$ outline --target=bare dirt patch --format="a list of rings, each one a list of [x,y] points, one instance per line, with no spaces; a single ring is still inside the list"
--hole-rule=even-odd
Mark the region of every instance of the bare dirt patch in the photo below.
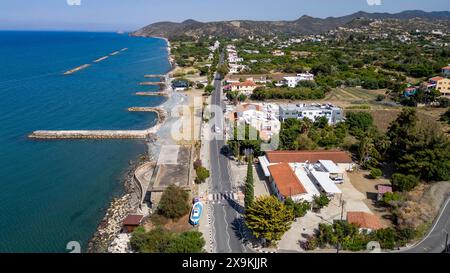
[[[412,191],[407,194],[408,201],[401,203],[398,209],[398,222],[401,227],[419,229],[423,226],[430,224],[437,214],[446,197],[450,194],[450,182],[439,182],[431,185],[427,184],[421,184]]]
[[[366,197],[363,201],[376,216],[378,216],[383,226],[387,227],[392,226],[392,214],[387,208],[377,205],[377,185],[390,185],[390,181],[384,178],[376,179],[368,179],[369,171],[361,171],[350,172],[347,174],[352,184],[359,192],[363,193]]]

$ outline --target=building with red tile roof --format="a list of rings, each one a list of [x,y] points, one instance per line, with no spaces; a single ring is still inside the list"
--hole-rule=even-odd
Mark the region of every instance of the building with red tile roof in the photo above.
[[[289,197],[294,198],[308,193],[305,188],[301,182],[295,174],[291,168],[288,163],[282,163],[268,166],[271,174],[271,178],[275,185],[274,189],[277,193],[278,197],[283,200]]]
[[[250,80],[247,80],[243,82],[232,83],[231,86],[231,91],[235,91],[248,95],[250,95],[258,86],[257,84]]]
[[[307,161],[310,163],[315,163],[321,160],[330,160],[337,164],[342,163],[346,163],[348,164],[353,162],[349,153],[344,151],[334,150],[327,150],[309,151],[303,150],[305,151],[269,151],[265,153],[269,163],[304,163]]]
[[[137,215],[129,214],[123,221],[123,227],[125,231],[129,233],[133,232],[135,228],[139,226],[143,218],[143,215]]]
[[[361,212],[351,211],[347,213],[347,222],[351,224],[354,224],[358,226],[362,229],[370,231],[377,230],[382,228],[382,226],[378,218],[374,215],[370,213],[365,212]]]

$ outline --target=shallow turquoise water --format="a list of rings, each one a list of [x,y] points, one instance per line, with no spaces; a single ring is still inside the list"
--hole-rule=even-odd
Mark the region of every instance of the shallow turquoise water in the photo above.
[[[132,106],[156,106],[165,100],[160,97],[137,97],[134,92],[154,90],[154,87],[138,86],[139,82],[149,80],[143,78],[143,74],[164,74],[169,68],[165,41],[160,39],[138,38],[110,33],[42,32],[0,32],[0,252],[65,252],[67,241],[80,241],[84,250],[88,240],[94,233],[105,212],[110,200],[123,191],[123,176],[130,162],[146,149],[140,141],[123,140],[93,141],[31,141],[25,137],[34,130],[57,129],[142,129],[154,125],[156,115],[151,113],[129,113],[126,109]],[[123,48],[130,49],[69,76],[62,76],[63,72],[107,55]]]

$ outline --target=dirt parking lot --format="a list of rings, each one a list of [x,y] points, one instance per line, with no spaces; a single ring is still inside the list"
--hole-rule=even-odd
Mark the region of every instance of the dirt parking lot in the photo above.
[[[391,184],[389,180],[384,178],[376,179],[372,179],[368,178],[369,171],[356,171],[354,172],[350,172],[347,174],[351,183],[358,191],[362,193],[366,197],[362,200],[368,207],[372,213],[379,217],[382,224],[387,227],[392,225],[392,215],[387,209],[376,204],[377,192],[377,185],[389,185]]]

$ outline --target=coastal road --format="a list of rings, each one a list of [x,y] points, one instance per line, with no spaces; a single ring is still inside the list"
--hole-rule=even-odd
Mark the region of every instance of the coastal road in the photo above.
[[[217,202],[211,202],[212,214],[213,236],[214,252],[219,253],[238,253],[247,252],[241,241],[242,235],[242,223],[240,219],[240,213],[242,209],[236,201],[228,199],[223,199]],[[223,120],[222,115],[216,115],[214,123],[220,127],[221,131],[216,134],[222,137],[215,137],[209,141],[210,145],[211,184],[211,194],[228,194],[234,191],[230,177],[228,159],[221,151],[225,144],[224,135],[224,129],[222,128]],[[222,88],[221,80],[216,78],[214,84],[216,90],[212,93],[211,104],[222,107]],[[221,56],[221,61],[223,60],[223,56]]]
[[[450,233],[450,196],[444,204],[439,214],[435,220],[430,230],[426,236],[417,244],[412,247],[405,250],[401,250],[400,253],[442,253],[445,249],[445,244],[446,234]]]

